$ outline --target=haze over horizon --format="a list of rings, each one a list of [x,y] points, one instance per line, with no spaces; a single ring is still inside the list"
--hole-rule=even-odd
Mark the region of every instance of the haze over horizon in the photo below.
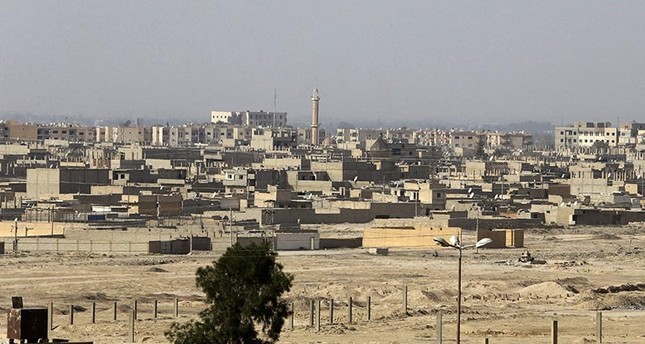
[[[0,115],[14,112],[83,116],[97,119],[147,117],[163,120],[183,118],[208,120],[210,111],[272,110],[274,93],[277,88],[277,110],[288,112],[290,122],[307,122],[310,115],[310,94],[317,83],[321,96],[321,121],[395,121],[473,123],[500,123],[532,120],[566,124],[580,120],[599,121],[645,121],[645,3],[638,1],[552,1],[540,2],[498,1],[391,1],[221,1],[58,1],[4,0],[0,2]]]

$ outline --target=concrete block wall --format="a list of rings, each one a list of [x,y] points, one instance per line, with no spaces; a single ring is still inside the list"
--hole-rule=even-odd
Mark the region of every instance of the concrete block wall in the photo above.
[[[441,228],[426,228],[403,227],[401,228],[372,228],[364,230],[363,241],[363,247],[386,247],[390,248],[395,247],[422,248],[436,248],[437,246],[433,239],[437,237],[441,237],[448,238],[453,235],[460,235],[461,229],[453,227]]]
[[[102,254],[107,254],[111,253],[120,254],[144,254],[148,252],[148,242],[122,242],[83,240],[44,238],[20,238],[18,241],[18,251],[23,252],[52,252],[61,253],[78,252]],[[3,240],[7,248],[13,248],[13,240],[5,238]]]
[[[524,239],[524,230],[518,229],[499,229],[495,230],[480,230],[477,234],[477,241],[478,241],[484,238],[489,238],[493,240],[491,243],[486,246],[486,248],[519,248],[523,247]]]

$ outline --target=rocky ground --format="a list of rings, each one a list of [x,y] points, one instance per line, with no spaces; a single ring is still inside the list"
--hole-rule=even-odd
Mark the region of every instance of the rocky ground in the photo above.
[[[516,263],[523,249],[488,249],[464,252],[463,278],[462,343],[483,343],[488,336],[491,343],[548,343],[552,320],[558,320],[561,343],[594,343],[596,310],[603,310],[604,343],[645,343],[645,227],[636,225],[619,228],[536,229],[528,231],[524,243],[536,259],[544,260],[547,264],[531,265]],[[389,256],[373,256],[362,249],[319,251],[281,252],[279,258],[286,271],[295,275],[293,290],[286,296],[295,306],[295,329],[284,328],[281,343],[434,343],[437,311],[442,311],[444,343],[454,342],[456,329],[457,252],[436,247],[429,249],[391,249]],[[54,327],[50,337],[106,343],[127,343],[127,313],[134,300],[138,300],[138,319],[136,323],[136,343],[167,343],[163,334],[173,321],[187,321],[203,308],[203,294],[195,286],[194,274],[197,267],[209,264],[217,256],[199,254],[184,256],[122,256],[71,254],[24,254],[17,257],[6,255],[0,258],[2,293],[0,308],[9,309],[11,296],[23,296],[26,306],[54,304]],[[321,332],[309,327],[309,301],[321,299],[322,311]],[[360,233],[360,227],[341,225],[321,228],[324,236],[350,236]],[[347,323],[348,296],[354,299],[353,322]],[[329,299],[334,299],[334,324],[328,324]],[[173,299],[179,297],[180,318],[173,318]],[[97,324],[91,324],[91,302],[97,305]],[[403,308],[403,286],[409,291],[407,315]],[[75,305],[75,325],[69,325],[69,305]],[[0,338],[5,338],[6,318],[0,316]],[[158,300],[159,317],[153,320],[152,308],[154,300]],[[371,297],[371,320],[367,321],[367,297]],[[117,302],[118,320],[112,320],[114,300]],[[474,240],[474,235],[466,233],[463,240],[467,243]]]

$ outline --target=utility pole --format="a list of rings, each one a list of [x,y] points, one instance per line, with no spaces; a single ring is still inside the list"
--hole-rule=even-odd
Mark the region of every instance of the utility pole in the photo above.
[[[229,207],[229,225],[230,243],[231,247],[233,245],[233,241],[232,224],[232,215],[233,217],[232,207]]]
[[[462,293],[461,288],[462,290],[462,249],[460,246],[458,249],[458,287],[457,322],[457,336],[456,340],[457,344],[460,344],[461,330],[461,313]]]
[[[18,239],[17,235],[18,227],[18,218],[15,218],[14,223],[14,236],[13,247],[14,255],[17,255],[18,247]]]
[[[478,210],[476,220],[476,241],[479,240],[479,222],[480,210]],[[475,248],[475,253],[478,254],[478,247]]]

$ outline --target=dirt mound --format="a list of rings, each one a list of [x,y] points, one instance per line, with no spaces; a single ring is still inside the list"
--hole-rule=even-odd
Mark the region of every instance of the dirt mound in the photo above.
[[[558,279],[554,282],[556,282],[562,285],[571,285],[582,286],[586,286],[590,285],[590,283],[588,279],[584,277],[570,277],[566,278]]]
[[[571,291],[566,288],[558,283],[553,281],[548,281],[550,282],[545,282],[536,284],[523,288],[518,291],[520,295],[525,297],[529,296],[533,296],[542,298],[551,297],[566,297]]]
[[[614,234],[608,233],[603,233],[605,232],[601,233],[600,233],[593,235],[592,239],[601,240],[618,240],[622,238]]]
[[[137,258],[139,259],[128,260],[120,262],[119,266],[142,266],[159,265],[176,263],[178,259],[164,258]]]
[[[408,291],[408,297],[411,304],[427,304],[428,302],[437,303],[444,303],[452,297],[453,293],[451,290],[442,290],[438,289],[426,290],[417,290],[413,289]]]
[[[631,284],[627,283],[629,284],[625,284],[613,286],[609,286],[605,288],[601,288],[593,289],[592,292],[601,294],[614,293],[626,292],[639,291],[645,291],[645,283]]]
[[[164,269],[157,267],[152,267],[145,271],[149,272],[162,273],[167,273],[168,271]]]
[[[587,292],[581,299],[579,306],[581,309],[590,310],[645,310],[645,292],[630,292],[610,294],[600,294],[592,292]]]
[[[73,308],[75,313],[78,313],[87,311],[87,308],[80,305],[74,305],[72,306]],[[59,312],[60,314],[67,315],[69,314],[69,307],[62,309]]]
[[[555,282],[563,286],[568,290],[573,292],[577,294],[579,291],[584,290],[590,288],[591,284],[587,278],[581,277],[570,277],[568,278],[557,279]]]
[[[572,261],[556,262],[553,264],[557,267],[572,267],[588,265],[589,263],[583,260],[584,261],[582,261],[570,260]]]
[[[106,301],[113,300],[113,299],[108,297],[105,293],[97,292],[99,293],[83,293],[81,297],[86,300],[95,301]]]

